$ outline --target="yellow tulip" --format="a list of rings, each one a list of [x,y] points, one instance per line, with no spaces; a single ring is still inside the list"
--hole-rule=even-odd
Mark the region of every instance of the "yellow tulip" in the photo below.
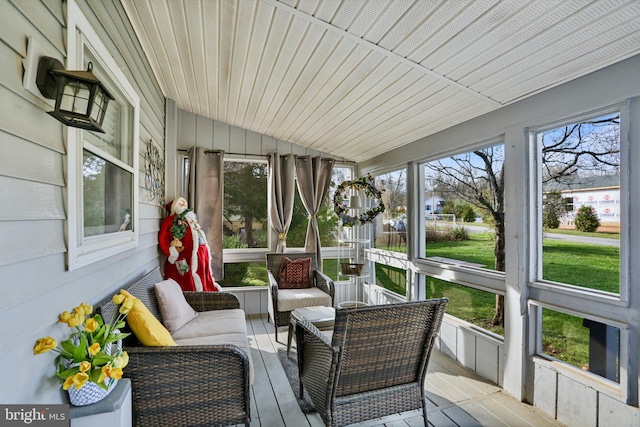
[[[119,310],[120,314],[125,314],[129,312],[133,307],[136,302],[136,299],[132,297],[125,297],[125,298]]]
[[[120,369],[124,368],[128,365],[129,357],[127,352],[123,351],[121,355],[116,357],[114,360],[113,365],[116,368],[120,368]]]
[[[89,354],[92,356],[94,356],[100,352],[101,348],[99,343],[93,343],[88,349]]]
[[[72,316],[68,311],[64,311],[63,313],[59,315],[59,322],[64,323],[68,323],[69,320]]]
[[[93,306],[86,303],[82,303],[80,307],[82,307],[83,310],[85,315],[90,315],[93,311]]]
[[[68,323],[69,327],[76,327],[83,323],[85,318],[83,314],[80,314],[74,310],[74,311],[69,319],[67,323]]]
[[[41,354],[45,352],[49,351],[57,347],[57,341],[48,335],[47,337],[38,339],[34,348],[34,354]]]
[[[88,332],[95,332],[98,326],[98,325],[97,321],[93,318],[89,318],[85,321],[84,330]]]
[[[83,316],[87,313],[84,312],[84,308],[81,304],[80,306],[78,306],[73,309],[73,313]]]
[[[102,367],[100,376],[99,377],[97,383],[103,383],[105,379],[109,377],[110,373],[112,368],[111,365],[106,365]]]
[[[118,380],[122,378],[123,372],[121,368],[112,368],[109,373],[109,377],[113,379],[117,379]]]
[[[72,377],[68,377],[64,382],[62,387],[66,392],[73,384],[73,375]]]
[[[86,372],[91,369],[91,363],[87,361],[82,361],[79,366],[80,373],[81,372]]]
[[[74,385],[76,389],[77,390],[81,389],[89,379],[89,376],[85,373],[78,373],[71,377],[71,378]]]
[[[121,304],[124,300],[124,295],[120,294],[115,294],[112,299],[112,302],[117,305]]]

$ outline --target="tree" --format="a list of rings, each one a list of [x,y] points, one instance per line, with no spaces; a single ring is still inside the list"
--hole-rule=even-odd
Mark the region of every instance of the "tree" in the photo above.
[[[246,232],[246,245],[251,248],[263,246],[254,238],[253,229],[254,220],[261,223],[266,227],[268,218],[266,197],[267,183],[267,165],[263,163],[239,162],[224,162],[224,177],[225,181],[224,194],[224,216],[228,219],[234,216],[239,216],[243,218]]]
[[[376,177],[376,187],[382,191],[382,200],[385,205],[385,210],[384,215],[387,217],[391,216],[398,212],[402,212],[406,206],[407,202],[406,175],[406,169],[401,169],[396,171],[392,172]]]
[[[504,210],[504,164],[503,147],[502,145],[451,157],[445,161],[431,162],[425,166],[432,171],[428,178],[434,187],[439,187],[442,192],[454,194],[459,198],[485,211],[490,215],[495,231],[495,244],[494,248],[495,266],[496,271],[505,271],[505,255]],[[502,325],[504,321],[504,297],[496,294],[496,304],[494,316],[490,322],[494,325]]]
[[[578,182],[575,177],[620,174],[620,144],[619,113],[590,120],[587,120],[543,133],[541,138],[542,152],[542,177],[544,187],[554,182],[559,184],[570,185]]]
[[[579,209],[576,215],[574,222],[576,229],[583,232],[592,232],[596,231],[600,224],[597,214],[592,206],[586,205],[582,205]]]

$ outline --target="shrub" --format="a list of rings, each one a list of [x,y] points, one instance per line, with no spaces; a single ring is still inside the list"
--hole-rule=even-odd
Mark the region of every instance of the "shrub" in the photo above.
[[[592,232],[596,231],[600,224],[597,214],[592,206],[584,205],[579,208],[574,221],[575,226],[577,230],[584,232]]]
[[[556,210],[553,205],[549,205],[544,207],[543,212],[543,227],[551,229],[557,229],[560,225],[560,221],[557,214]]]
[[[465,228],[463,227],[454,227],[451,233],[452,239],[452,240],[459,241],[468,240],[469,238],[468,234]]]
[[[469,240],[469,236],[468,233],[464,227],[454,227],[448,226],[441,229],[437,229],[431,226],[427,226],[425,232],[427,244],[428,242],[435,243],[447,241],[456,241]]]
[[[248,247],[246,243],[244,243],[240,240],[239,236],[234,234],[235,235],[223,235],[223,248],[226,249],[241,249],[246,248]]]
[[[466,204],[461,208],[461,213],[463,221],[468,222],[475,222],[476,215],[472,205],[468,204]]]

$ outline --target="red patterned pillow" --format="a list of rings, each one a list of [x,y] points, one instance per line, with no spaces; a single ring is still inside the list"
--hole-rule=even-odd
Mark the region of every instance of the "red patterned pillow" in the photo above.
[[[311,266],[311,258],[304,258],[293,261],[286,257],[285,257],[282,262],[279,273],[279,282],[278,287],[281,289],[297,289],[310,288],[311,286],[310,274]]]

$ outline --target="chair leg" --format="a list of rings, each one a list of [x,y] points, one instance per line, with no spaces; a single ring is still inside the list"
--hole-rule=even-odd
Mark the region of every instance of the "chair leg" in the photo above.
[[[427,427],[428,427],[427,411],[426,398],[423,398],[422,401],[422,409],[424,422],[424,426]]]

